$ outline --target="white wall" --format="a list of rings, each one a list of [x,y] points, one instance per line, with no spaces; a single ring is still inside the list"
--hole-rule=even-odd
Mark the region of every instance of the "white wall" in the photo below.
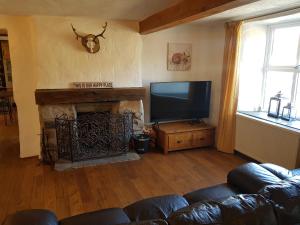
[[[244,116],[239,115],[237,116],[236,131],[236,140],[235,149],[242,153],[255,159],[261,162],[268,162],[273,163],[292,169],[300,166],[298,163],[298,156],[299,142],[300,134],[297,132],[291,131],[287,129],[279,127]]]
[[[212,81],[211,112],[210,118],[208,122],[214,125],[217,125],[218,119],[221,85],[221,81],[223,61],[224,41],[225,36],[223,24],[214,25],[210,24],[205,26],[201,25],[194,24],[190,25],[185,25],[142,36],[143,41],[142,62],[142,80],[143,84],[148,90],[144,104],[146,121],[149,121],[149,82],[170,81],[210,80]],[[174,43],[192,43],[192,67],[190,71],[167,71],[167,45],[169,42]]]
[[[115,87],[141,86],[141,62],[142,40],[138,30],[138,23],[126,21],[108,21],[108,26],[104,35],[105,39],[100,38],[100,52],[93,54],[89,54],[81,44],[80,40],[76,40],[73,32],[71,28],[71,22],[78,32],[97,34],[101,33],[105,20],[92,18],[78,17],[40,17],[33,17],[33,22],[34,26],[37,62],[37,72],[39,77],[37,87],[40,88],[69,88],[71,82],[80,81],[112,81]]]
[[[70,25],[72,22],[80,32],[81,31],[88,33],[100,33],[105,20],[95,18],[75,17],[56,17],[38,16],[28,17],[0,16],[0,29],[7,29],[9,38],[12,66],[14,96],[18,109],[18,115],[20,139],[20,153],[21,157],[37,156],[40,152],[40,130],[38,110],[35,100],[34,93],[37,88],[65,88],[69,87],[71,82],[78,81],[112,81],[116,87],[121,86],[141,86],[141,62],[142,40],[138,32],[138,23],[126,21],[108,21],[108,26],[105,40],[100,40],[102,48],[100,53],[92,55],[86,52],[79,40],[76,40]]]
[[[14,99],[17,105],[18,109],[19,134],[20,144],[20,153],[21,157],[27,157],[39,154],[40,147],[39,138],[40,131],[38,110],[35,103],[34,94],[37,82],[37,74],[35,68],[36,63],[33,50],[35,48],[34,45],[32,33],[32,21],[30,17],[0,16],[0,29],[7,29],[9,38],[11,60],[12,66],[13,83],[14,91]]]

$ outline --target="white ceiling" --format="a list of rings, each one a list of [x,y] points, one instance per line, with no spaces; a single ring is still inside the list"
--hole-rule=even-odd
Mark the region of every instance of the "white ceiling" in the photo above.
[[[223,12],[212,16],[195,21],[192,23],[200,23],[221,22],[233,20],[238,20],[251,18],[264,15],[287,10],[294,9],[300,7],[300,0],[261,0],[256,2],[243,6]]]
[[[155,13],[173,5],[181,1],[182,0],[0,0],[0,14],[15,15],[45,15],[68,16],[84,16],[99,17],[107,19],[114,19],[135,20],[139,21]],[[283,11],[289,9],[300,7],[300,0],[259,0],[259,1],[214,15],[194,22],[195,23],[222,22],[230,20],[244,19],[276,12]]]
[[[17,15],[46,15],[69,16],[84,16],[99,17],[109,19],[141,20],[176,3],[180,2],[180,0],[0,0],[0,14]]]

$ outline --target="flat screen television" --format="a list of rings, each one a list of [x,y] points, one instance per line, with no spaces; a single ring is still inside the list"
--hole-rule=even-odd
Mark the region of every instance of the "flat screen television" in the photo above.
[[[167,82],[151,83],[150,86],[151,104],[150,102],[151,112],[151,122],[173,121],[178,120],[194,120],[209,117],[210,99],[211,91],[211,81],[192,81],[190,82]]]

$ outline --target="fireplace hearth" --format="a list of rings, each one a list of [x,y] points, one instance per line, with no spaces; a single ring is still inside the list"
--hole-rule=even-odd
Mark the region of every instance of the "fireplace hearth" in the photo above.
[[[65,114],[60,116],[55,119],[55,126],[56,132],[58,160],[67,160],[73,162],[106,157],[114,156],[127,153],[129,149],[129,142],[133,132],[133,113],[131,112],[118,113],[104,112],[93,112],[91,113],[78,113],[77,118],[75,119],[70,119]]]

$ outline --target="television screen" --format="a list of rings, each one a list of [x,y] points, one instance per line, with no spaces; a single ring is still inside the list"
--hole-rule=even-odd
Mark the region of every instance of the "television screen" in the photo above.
[[[150,83],[151,106],[151,122],[169,121],[176,120],[188,120],[205,118],[209,118],[210,97],[211,91],[211,81],[194,81],[190,82],[172,82]]]

